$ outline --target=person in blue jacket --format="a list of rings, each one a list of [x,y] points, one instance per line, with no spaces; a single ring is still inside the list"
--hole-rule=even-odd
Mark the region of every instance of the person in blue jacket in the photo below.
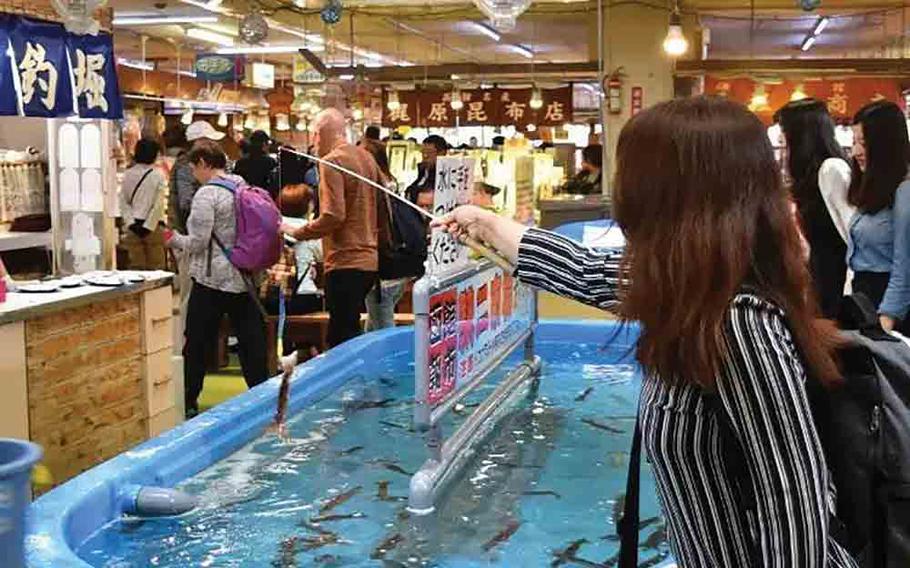
[[[847,263],[854,272],[853,291],[863,293],[877,306],[882,326],[887,330],[907,328],[905,321],[910,303],[910,183],[907,179],[910,154],[910,142],[905,116],[897,105],[888,101],[877,101],[864,106],[854,117],[853,174],[848,197],[849,203],[857,208],[857,213],[850,222]]]

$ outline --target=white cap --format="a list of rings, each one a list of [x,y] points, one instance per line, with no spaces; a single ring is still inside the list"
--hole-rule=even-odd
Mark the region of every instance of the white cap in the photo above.
[[[201,121],[196,121],[189,125],[186,130],[186,139],[191,142],[200,139],[205,138],[216,141],[220,141],[225,137],[225,133],[217,131],[209,122],[199,120]]]

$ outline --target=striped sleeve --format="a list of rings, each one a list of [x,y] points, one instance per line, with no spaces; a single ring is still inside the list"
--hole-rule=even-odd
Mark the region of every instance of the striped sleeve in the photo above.
[[[516,274],[521,281],[534,287],[560,295],[570,297],[584,303],[603,309],[613,309],[618,302],[616,294],[621,253],[585,247],[570,239],[548,231],[532,228],[526,231],[520,242]]]
[[[812,419],[805,389],[806,374],[781,311],[754,297],[747,296],[738,298],[729,311],[726,338],[729,356],[717,382],[718,393],[730,424],[742,448],[754,493],[757,517],[756,534],[760,565],[767,568],[821,568],[827,565],[826,553],[828,542],[827,474],[821,446]]]

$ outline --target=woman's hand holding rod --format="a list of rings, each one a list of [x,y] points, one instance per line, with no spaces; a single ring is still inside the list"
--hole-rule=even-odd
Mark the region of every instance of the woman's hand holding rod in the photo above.
[[[460,240],[467,236],[488,244],[513,264],[517,264],[519,245],[522,237],[527,229],[526,225],[501,217],[490,211],[473,206],[461,206],[449,213],[439,217],[431,222],[431,227],[444,229]]]

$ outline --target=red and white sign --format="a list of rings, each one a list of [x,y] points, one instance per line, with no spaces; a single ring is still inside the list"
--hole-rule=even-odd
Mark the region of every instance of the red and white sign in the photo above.
[[[643,88],[639,86],[631,87],[631,103],[630,108],[631,112],[631,116],[634,116],[641,112],[643,108]]]

